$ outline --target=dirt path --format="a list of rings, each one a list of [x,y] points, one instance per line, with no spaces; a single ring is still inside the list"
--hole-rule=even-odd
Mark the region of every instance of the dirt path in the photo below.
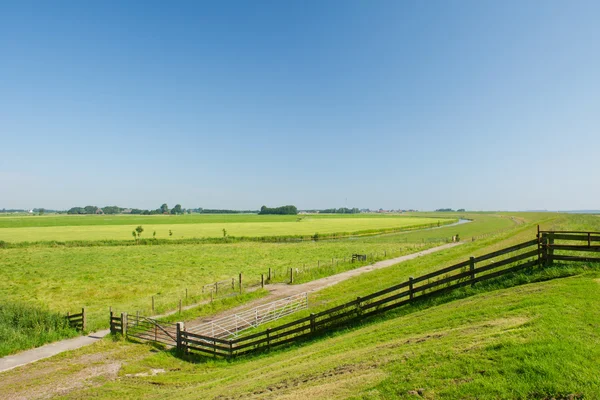
[[[295,285],[281,284],[283,283],[267,285],[264,287],[271,293],[264,297],[218,314],[209,316],[186,322],[186,326],[192,326],[224,316],[234,314],[243,310],[250,309],[262,304],[268,303],[277,299],[286,297],[305,292],[314,292],[334,285],[351,278],[368,272],[380,269],[459,245],[461,243],[451,243],[407,255],[391,259],[380,261],[374,264],[347,271],[342,273],[302,284]],[[0,372],[5,371],[65,352],[89,345],[101,339],[110,333],[109,330],[102,330],[88,335],[60,341],[12,355],[0,358]],[[208,302],[208,300],[200,303],[185,307],[185,309],[193,308]],[[174,311],[153,318],[163,317],[178,312]]]
[[[273,301],[279,299],[306,292],[310,293],[318,291],[359,275],[376,270],[385,268],[410,260],[433,253],[454,247],[461,244],[461,242],[447,244],[410,254],[391,259],[380,261],[373,264],[350,270],[341,273],[302,284],[292,285],[281,283],[266,285],[265,287],[270,293],[266,296],[214,315],[206,316],[190,321],[185,322],[186,326],[190,327],[216,319],[230,315],[268,303]]]

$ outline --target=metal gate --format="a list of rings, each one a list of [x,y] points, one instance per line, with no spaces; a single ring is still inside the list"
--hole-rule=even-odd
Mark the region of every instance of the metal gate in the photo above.
[[[235,337],[241,332],[278,319],[304,309],[308,308],[308,295],[306,292],[258,306],[252,309],[224,317],[192,327],[188,327],[186,331],[200,335],[209,336],[213,338],[228,338]]]
[[[151,341],[161,343],[170,346],[177,346],[177,325],[175,324],[160,322],[156,320],[138,315],[132,315],[127,318],[127,328],[126,332],[128,336],[147,341]]]

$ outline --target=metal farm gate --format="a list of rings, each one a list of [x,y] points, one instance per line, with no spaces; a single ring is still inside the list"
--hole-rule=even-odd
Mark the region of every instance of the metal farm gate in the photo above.
[[[128,336],[147,341],[152,341],[164,344],[164,345],[173,347],[177,345],[177,325],[175,324],[162,322],[146,317],[140,316],[139,314],[134,316],[132,315],[127,317],[126,326],[126,335]]]

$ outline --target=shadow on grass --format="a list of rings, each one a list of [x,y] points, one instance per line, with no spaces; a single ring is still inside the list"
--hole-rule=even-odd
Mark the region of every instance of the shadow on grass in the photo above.
[[[580,265],[556,263],[547,267],[532,267],[508,274],[500,277],[477,283],[473,286],[462,287],[440,294],[435,293],[427,294],[417,297],[410,303],[377,315],[367,317],[363,319],[350,318],[330,326],[326,329],[315,333],[309,337],[303,337],[292,343],[279,346],[274,349],[259,348],[253,353],[234,357],[230,359],[220,359],[224,362],[242,362],[246,360],[261,358],[275,353],[292,351],[296,348],[327,338],[334,337],[368,326],[394,318],[400,317],[454,301],[474,296],[478,294],[491,292],[532,283],[536,283],[573,276],[589,271],[600,270],[600,264]],[[184,360],[195,363],[204,363],[215,359],[209,356],[191,353],[187,354],[178,354],[175,350],[174,355]]]

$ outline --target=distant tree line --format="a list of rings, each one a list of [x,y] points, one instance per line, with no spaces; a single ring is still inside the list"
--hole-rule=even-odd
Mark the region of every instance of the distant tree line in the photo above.
[[[179,214],[189,213],[192,211],[184,209],[178,204],[170,210],[166,202],[158,208],[154,210],[135,209],[131,209],[115,206],[108,206],[101,208],[95,206],[73,207],[66,212],[69,214],[117,214],[123,213],[130,214],[145,215],[168,214],[178,215]]]
[[[251,213],[255,213],[255,214],[259,212],[258,210],[240,210],[218,209],[208,209],[198,208],[196,209],[192,209],[192,212],[206,214],[237,214],[244,213],[246,214]]]
[[[358,208],[354,208],[350,209],[350,208],[343,207],[336,209],[336,208],[320,210],[316,210],[320,213],[341,214],[357,214],[361,212]]]
[[[439,212],[454,212],[454,210],[450,208],[440,208],[442,209],[437,209],[434,211]],[[459,209],[457,209],[456,212],[465,212],[465,209],[463,208]]]
[[[271,214],[278,215],[295,215],[299,212],[298,211],[296,207],[297,206],[289,205],[273,208],[269,208],[263,205],[260,210],[259,214],[262,215],[267,215]]]

